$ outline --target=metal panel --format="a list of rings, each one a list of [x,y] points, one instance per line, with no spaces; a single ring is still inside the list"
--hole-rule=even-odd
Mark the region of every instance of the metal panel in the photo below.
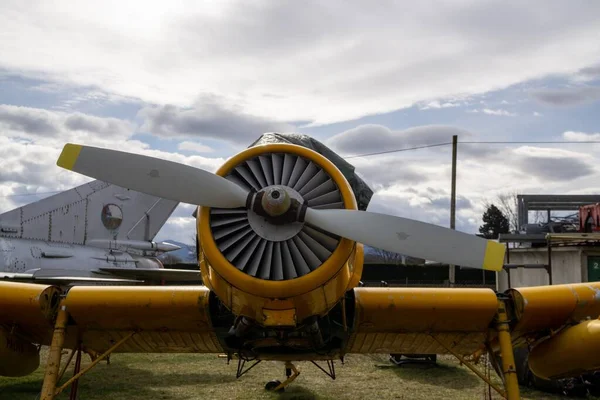
[[[84,199],[60,207],[50,212],[50,217],[52,222],[52,226],[50,230],[50,241],[66,243],[80,244],[84,244],[85,227],[84,223],[86,215],[86,200]]]
[[[84,244],[87,239],[111,239],[152,240],[179,203],[174,201],[162,199],[126,189],[99,181],[90,182],[0,215],[0,236],[9,237],[19,237],[27,239],[50,240],[65,243]],[[106,223],[106,207],[119,212],[121,218],[111,225]]]
[[[27,239],[50,240],[51,234],[50,228],[51,224],[50,216],[50,212],[45,212],[45,213],[35,216],[29,219],[24,219],[22,225],[22,238]]]

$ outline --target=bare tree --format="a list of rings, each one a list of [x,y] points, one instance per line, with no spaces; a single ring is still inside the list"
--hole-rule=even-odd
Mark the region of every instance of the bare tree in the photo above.
[[[506,192],[508,193],[497,194],[496,200],[497,206],[507,219],[508,219],[509,223],[510,231],[518,231],[519,227],[518,212],[518,201],[516,192]]]
[[[536,210],[535,212],[534,210],[533,223],[538,224],[546,222],[550,222],[551,221],[547,221],[547,213],[541,210]]]

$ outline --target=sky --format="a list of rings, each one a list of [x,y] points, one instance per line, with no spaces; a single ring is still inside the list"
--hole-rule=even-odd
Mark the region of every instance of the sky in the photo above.
[[[457,230],[477,232],[486,203],[505,193],[600,194],[600,142],[600,117],[600,1],[499,1],[465,0],[408,2],[400,1],[176,1],[163,2],[0,1],[0,213],[85,182],[89,179],[55,166],[63,144],[70,142],[134,152],[172,160],[212,171],[266,132],[309,134],[345,157],[448,143],[458,134],[457,199]],[[449,226],[451,146],[445,145],[378,155],[347,158],[375,193],[368,210]],[[191,205],[180,205],[156,238],[191,242],[195,231]]]

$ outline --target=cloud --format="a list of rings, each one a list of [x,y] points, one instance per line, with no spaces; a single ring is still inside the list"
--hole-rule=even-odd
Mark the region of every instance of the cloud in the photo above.
[[[355,166],[355,170],[373,190],[377,190],[381,188],[385,188],[395,184],[414,185],[428,180],[427,171],[422,168],[416,168],[398,156],[394,157],[387,157],[374,160],[367,158],[362,158],[349,160]]]
[[[42,3],[1,2],[0,24],[8,34],[0,36],[1,68],[28,76],[100,88],[107,92],[139,98],[148,103],[190,107],[199,95],[208,93],[222,97],[228,106],[238,104],[247,115],[286,121],[311,121],[322,124],[392,111],[418,103],[460,94],[476,94],[507,87],[517,83],[554,74],[570,74],[597,62],[597,16],[600,12],[600,3],[586,2],[574,6],[568,2],[554,4],[549,8],[543,0],[508,3],[495,1],[436,4],[436,8],[426,4],[413,4],[409,9],[402,3],[386,2],[375,8],[366,2],[326,1],[304,2],[178,2],[171,4],[131,2],[58,2],[50,10]],[[509,31],[504,24],[511,21]]]
[[[485,114],[499,116],[507,116],[512,117],[517,116],[517,114],[506,110],[500,109],[490,109],[486,108],[481,111]]]
[[[133,124],[128,121],[121,120],[116,118],[103,118],[87,115],[80,113],[74,113],[65,118],[64,125],[69,129],[75,131],[86,131],[104,135],[115,136],[130,136],[135,129]]]
[[[210,146],[204,145],[198,142],[186,141],[184,141],[178,144],[178,150],[182,151],[186,151],[198,153],[206,153],[215,151]]]
[[[563,138],[567,141],[576,141],[580,142],[593,141],[600,141],[600,133],[589,133],[570,131],[568,131],[563,133]]]
[[[452,108],[461,106],[461,104],[454,102],[441,102],[437,100],[434,100],[420,106],[420,110],[437,109],[448,108]]]
[[[594,173],[594,168],[586,162],[576,159],[544,157],[532,157],[519,160],[519,166],[525,171],[540,178],[551,181],[560,180],[564,181],[571,180],[590,175]]]
[[[137,114],[144,120],[141,130],[155,135],[169,137],[206,137],[231,141],[252,140],[265,132],[280,131],[290,131],[294,129],[291,125],[260,117],[250,115],[238,110],[231,109],[217,103],[205,102],[192,109],[184,109],[171,105],[145,107]]]
[[[576,82],[577,81],[592,81],[598,79],[600,79],[600,64],[596,65],[595,65],[583,68],[578,71],[575,77]]]
[[[457,178],[457,229],[475,233],[480,225],[485,203],[499,194],[511,192],[524,193],[573,193],[578,192],[593,193],[596,188],[586,186],[583,190],[580,181],[593,182],[600,178],[600,172],[596,166],[600,161],[593,152],[569,150],[552,146],[547,147],[499,145],[463,145],[459,144],[459,152]],[[438,152],[425,154],[422,150],[391,155],[350,159],[358,171],[375,192],[368,210],[396,215],[449,227],[450,185],[451,187],[449,149],[441,148]],[[488,153],[480,156],[474,155],[475,151],[465,155],[465,149],[473,147]]]
[[[141,154],[186,164],[213,172],[224,162],[224,158],[210,158],[197,155],[189,156],[150,148],[149,144],[132,138],[134,125],[129,121],[112,118],[103,118],[77,113],[70,113],[51,111],[41,109],[0,105],[0,213],[40,198],[37,196],[12,196],[16,194],[35,193],[66,190],[92,179],[57,167],[56,162],[65,142],[73,142]]]
[[[513,117],[518,115],[517,113],[506,111],[508,110],[500,109],[493,109],[486,108],[482,109],[471,109],[466,112],[473,113],[480,113],[480,112],[484,114],[496,116],[506,116]]]
[[[562,89],[542,89],[531,92],[533,98],[542,103],[555,106],[572,106],[580,104],[592,102],[600,99],[600,87],[596,86],[583,86],[579,87],[575,87]]]
[[[459,139],[469,137],[473,134],[465,130],[451,126],[439,125],[428,125],[409,128],[404,130],[394,131],[382,125],[370,124],[366,124],[351,129],[333,136],[325,143],[344,155],[362,154],[366,153],[393,150],[397,149],[452,142],[452,135],[458,135]]]
[[[45,110],[23,107],[19,107],[8,105],[0,105],[0,128],[11,131],[27,133],[35,135],[55,135],[59,130],[58,126],[59,122],[56,114]]]
[[[196,226],[196,219],[190,216],[185,217],[171,216],[158,233],[154,241],[174,240],[191,245],[195,244]]]
[[[526,173],[551,182],[558,181],[570,181],[581,177],[588,176],[596,172],[590,156],[575,152],[560,149],[527,147],[516,148],[513,152],[515,156],[514,162]]]
[[[52,111],[38,108],[22,107],[0,104],[0,130],[4,135],[39,139],[51,137],[57,137],[67,134],[65,138],[77,136],[94,136],[101,135],[105,138],[110,137],[128,137],[132,135],[135,128],[134,124],[129,121],[115,118],[104,118],[78,113],[68,113]]]

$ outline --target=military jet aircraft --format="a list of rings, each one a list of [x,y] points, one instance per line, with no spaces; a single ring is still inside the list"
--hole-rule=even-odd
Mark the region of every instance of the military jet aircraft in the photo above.
[[[191,280],[200,281],[199,272],[165,269],[156,256],[162,253],[179,249],[179,247],[168,243],[155,243],[153,239],[177,206],[178,202],[157,197],[127,189],[101,181],[96,180],[7,212],[0,215],[0,279],[24,281],[71,283],[87,283],[91,282],[122,283],[141,281],[155,283],[172,280],[181,281]]]

